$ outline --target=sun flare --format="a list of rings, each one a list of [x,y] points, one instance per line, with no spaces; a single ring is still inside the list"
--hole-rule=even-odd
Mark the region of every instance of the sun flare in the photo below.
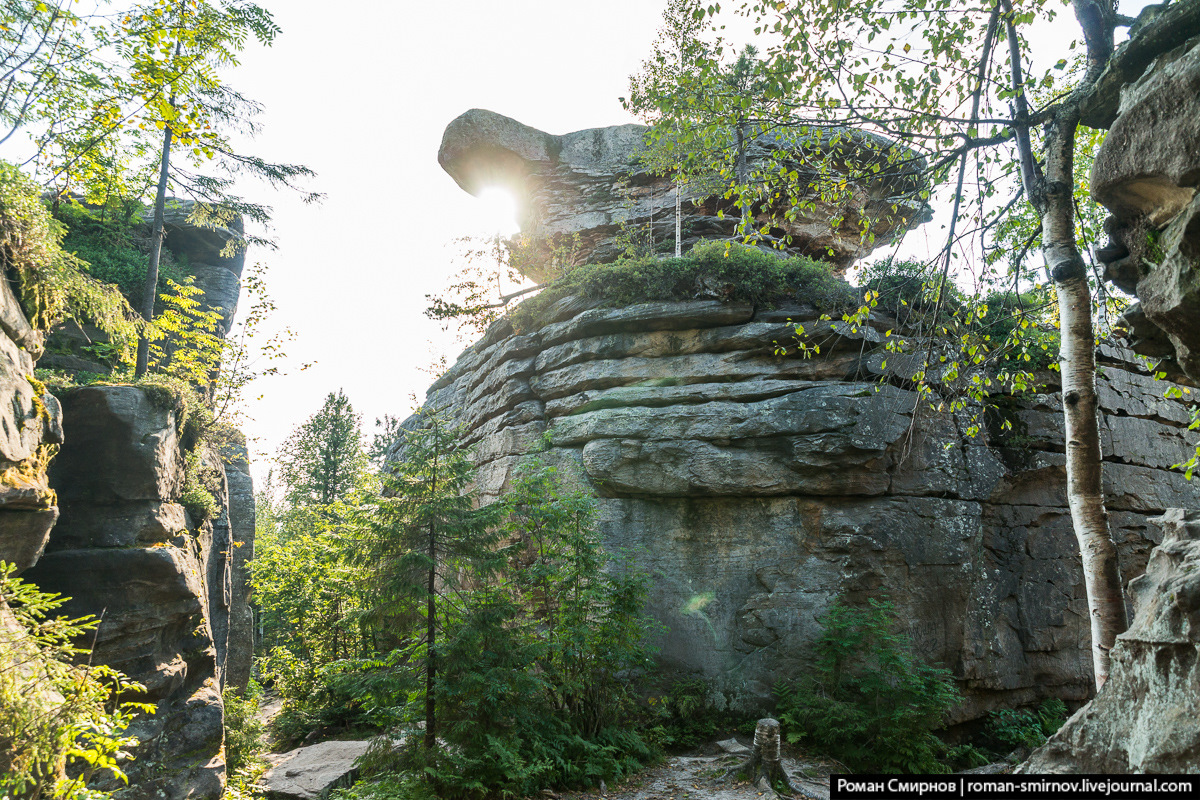
[[[519,232],[519,226],[516,220],[516,201],[510,191],[499,187],[489,187],[481,191],[477,198],[476,211],[476,225],[488,234],[498,233],[506,237],[512,236]]]

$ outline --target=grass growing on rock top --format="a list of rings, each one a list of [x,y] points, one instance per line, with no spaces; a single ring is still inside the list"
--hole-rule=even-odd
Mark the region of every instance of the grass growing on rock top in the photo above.
[[[648,302],[662,302],[707,299],[768,305],[807,303],[824,312],[842,312],[857,307],[859,298],[855,289],[833,274],[831,265],[805,257],[782,258],[754,247],[717,241],[700,243],[682,258],[660,259],[650,256],[620,260],[614,263],[584,265],[572,269],[545,287],[539,294],[516,307],[509,316],[515,330],[522,331],[536,330],[547,323],[550,310],[559,300],[574,295],[616,306]]]

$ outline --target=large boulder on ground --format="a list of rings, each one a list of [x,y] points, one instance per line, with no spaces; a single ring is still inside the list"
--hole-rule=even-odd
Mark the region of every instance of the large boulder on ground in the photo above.
[[[267,800],[326,800],[334,789],[350,785],[358,775],[357,760],[367,752],[370,741],[327,741],[279,754],[272,754],[266,758],[273,765],[257,782]]]
[[[473,108],[447,125],[439,150],[438,161],[463,189],[475,195],[489,187],[506,187],[516,199],[523,240],[537,249],[541,257],[522,259],[520,267],[534,280],[546,279],[550,245],[568,245],[578,236],[578,250],[571,256],[579,262],[602,262],[614,260],[625,248],[617,239],[623,225],[642,229],[663,252],[674,252],[676,187],[672,177],[655,175],[640,159],[646,127],[631,124],[552,135],[491,111]],[[771,231],[772,242],[792,237],[784,251],[820,257],[841,269],[925,218],[928,208],[920,198],[922,162],[907,150],[899,161],[887,157],[894,143],[870,134],[847,129],[807,133],[776,133],[755,138],[747,157],[752,165],[778,155],[802,176],[810,175],[813,161],[832,162],[833,169],[852,178],[847,194],[832,203],[812,192],[812,208],[795,208],[796,218]],[[741,212],[712,195],[714,189],[694,184],[681,187],[683,250],[687,250],[700,239],[733,237]],[[761,227],[768,219],[762,215],[755,217]],[[871,171],[872,163],[887,167]]]
[[[1097,698],[1074,715],[1021,769],[1032,773],[1200,773],[1200,510],[1173,509],[1155,521],[1163,526],[1163,542],[1152,552],[1144,574],[1130,584],[1137,611],[1129,630],[1119,636],[1112,653],[1112,672]]]

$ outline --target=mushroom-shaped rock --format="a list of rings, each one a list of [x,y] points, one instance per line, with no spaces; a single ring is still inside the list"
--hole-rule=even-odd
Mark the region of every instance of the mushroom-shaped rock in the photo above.
[[[676,191],[680,192],[682,247],[687,250],[702,238],[715,239],[736,236],[739,212],[697,182],[677,186],[672,176],[655,174],[641,159],[647,127],[631,124],[582,130],[562,135],[550,134],[488,110],[472,109],[448,124],[438,153],[439,162],[463,189],[475,195],[490,187],[502,187],[513,193],[524,243],[543,250],[544,257],[524,259],[520,269],[536,281],[550,277],[553,249],[567,248],[576,262],[613,261],[625,247],[617,240],[623,226],[634,227],[661,252],[674,251]],[[841,269],[870,252],[878,244],[928,218],[928,207],[917,196],[922,186],[922,160],[881,137],[849,130],[766,133],[755,140],[747,154],[751,165],[769,158],[795,169],[802,180],[829,169],[851,178],[851,188],[835,201],[822,201],[814,190],[811,202],[795,208],[786,223],[763,212],[755,216],[759,226],[771,223],[770,240],[786,242],[785,251],[821,258]],[[871,170],[871,164],[887,164],[891,168]]]

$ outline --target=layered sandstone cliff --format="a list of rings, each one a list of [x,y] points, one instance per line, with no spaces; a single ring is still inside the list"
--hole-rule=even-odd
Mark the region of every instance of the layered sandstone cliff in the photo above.
[[[792,345],[796,321],[812,332],[830,328],[811,307],[756,308],[745,304],[697,301],[591,309],[574,297],[540,330],[516,335],[502,320],[431,387],[425,405],[447,409],[465,428],[479,467],[478,488],[484,500],[501,496],[524,458],[548,460],[596,495],[603,538],[610,548],[627,552],[652,576],[650,612],[667,626],[659,646],[667,668],[708,678],[730,702],[751,706],[767,701],[775,681],[796,676],[809,662],[820,616],[836,598],[890,597],[922,656],[951,667],[967,698],[953,721],[975,719],[989,710],[1055,696],[1075,703],[1089,698],[1092,683],[1087,604],[1066,498],[1059,397],[1051,392],[1007,408],[1013,430],[964,440],[964,418],[930,413],[913,392],[879,380],[885,330],[896,323],[882,318],[858,329],[839,323],[820,335],[820,356],[776,355],[776,344]],[[1161,533],[1150,520],[1168,508],[1200,502],[1200,488],[1169,469],[1188,454],[1187,408],[1171,400],[1128,352],[1104,348],[1100,388],[1108,504],[1126,581],[1140,575]]]
[[[15,564],[40,589],[70,597],[62,613],[101,619],[94,639],[80,644],[92,648],[91,663],[110,665],[146,687],[148,700],[158,705],[155,715],[138,718],[130,732],[139,738],[127,785],[113,783],[124,798],[218,798],[225,783],[222,687],[244,687],[249,678],[253,636],[246,563],[253,553],[254,501],[245,448],[234,443],[219,450],[195,441],[179,397],[162,388],[96,384],[63,392],[61,400],[47,393],[34,376],[35,360],[43,354],[42,335],[29,326],[6,281],[0,281],[0,550],[0,560]],[[222,309],[222,335],[228,330],[237,302],[242,256],[223,257],[223,243],[238,235],[237,228],[202,228],[186,221],[189,206],[183,204],[169,218],[167,245],[185,262],[203,291],[202,306]],[[95,331],[68,324],[51,335],[61,344],[39,364],[68,372],[103,372],[107,367],[73,354],[72,342],[94,343]],[[191,452],[216,502],[213,517],[184,509],[185,464]]]

